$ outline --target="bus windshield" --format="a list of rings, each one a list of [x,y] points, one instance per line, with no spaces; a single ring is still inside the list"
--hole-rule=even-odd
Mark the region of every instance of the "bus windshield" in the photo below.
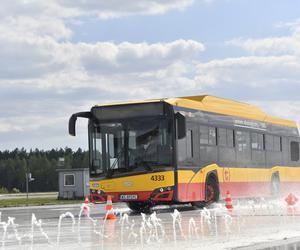
[[[91,174],[97,175],[105,173],[111,175],[116,172],[124,172],[146,170],[151,171],[160,166],[170,166],[172,158],[171,147],[172,143],[171,136],[171,123],[169,119],[153,118],[148,118],[138,119],[133,119],[107,123],[101,123],[93,124],[90,132],[91,162]]]

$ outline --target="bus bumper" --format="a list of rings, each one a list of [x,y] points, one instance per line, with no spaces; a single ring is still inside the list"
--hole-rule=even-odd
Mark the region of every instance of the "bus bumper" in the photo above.
[[[97,190],[93,189],[90,190],[90,194],[91,202],[97,203],[98,202],[106,202],[107,196],[108,195],[112,196],[112,201],[115,202],[119,202],[140,201],[148,201],[159,202],[172,201],[174,196],[174,188],[173,186],[169,186],[167,187],[161,187],[156,189],[152,191],[148,191],[128,192],[105,192],[101,190]]]

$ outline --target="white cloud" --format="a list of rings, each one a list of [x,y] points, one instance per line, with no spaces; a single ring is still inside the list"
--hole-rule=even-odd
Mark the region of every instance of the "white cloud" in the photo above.
[[[128,12],[130,15],[147,13],[154,14],[168,11],[170,9],[181,9],[191,4],[192,0],[178,1],[162,1],[156,0],[135,2],[131,1],[82,1],[52,0],[46,1],[28,0],[24,1],[19,0],[5,3],[0,11],[0,44],[1,48],[0,79],[7,81],[12,79],[36,83],[40,86],[45,87],[61,85],[61,88],[68,86],[69,80],[80,79],[90,80],[93,74],[118,75],[128,73],[146,72],[156,70],[160,70],[173,64],[189,58],[204,50],[203,44],[190,40],[178,40],[166,43],[134,43],[124,42],[117,44],[113,42],[79,43],[69,42],[73,32],[66,26],[65,21],[71,18],[85,14],[92,15],[95,11],[101,13],[114,12],[118,13],[121,9],[123,14]],[[64,86],[59,82],[59,78],[64,78]],[[83,80],[82,86],[86,84]],[[70,77],[66,77],[69,73]]]
[[[203,81],[203,84],[211,84],[215,85],[227,83],[242,86],[260,86],[267,87],[271,85],[278,84],[299,83],[300,75],[300,63],[297,57],[289,55],[283,56],[275,56],[261,57],[255,56],[232,58],[228,58],[220,60],[215,60],[205,63],[197,64],[198,73],[196,77],[199,81]]]
[[[248,39],[236,38],[229,41],[225,44],[241,48],[250,53],[250,55],[231,58],[212,60],[205,63],[199,63],[197,67],[197,75],[195,78],[197,82],[201,82],[203,84],[211,84],[216,88],[222,84],[229,84],[229,86],[242,86],[246,88],[253,87],[265,88],[266,90],[272,86],[279,87],[283,85],[288,85],[295,84],[300,86],[300,26],[299,22],[294,22],[287,25],[291,32],[290,35],[278,37],[270,37],[259,39]]]
[[[245,40],[241,39],[237,39],[231,40],[231,41],[227,43],[229,44],[240,47],[254,54],[264,55],[268,55],[272,54],[273,55],[292,54],[296,54],[300,55],[300,38],[295,35],[291,37],[276,37],[261,39],[247,39]]]
[[[259,106],[260,107],[266,112],[278,117],[286,118],[287,119],[296,121],[298,125],[299,128],[300,124],[300,101],[291,101],[285,100],[287,101],[253,101],[252,103]]]
[[[2,59],[0,70],[0,81],[3,80],[13,79],[17,82],[27,79],[27,84],[32,82],[42,87],[58,86],[62,89],[72,86],[85,86],[86,82],[97,76],[101,84],[101,78],[106,80],[110,77],[123,76],[124,77],[128,74],[134,74],[151,72],[160,71],[174,64],[180,63],[186,63],[193,58],[197,58],[204,49],[203,43],[190,40],[178,40],[167,43],[155,43],[151,44],[143,43],[130,43],[126,42],[118,44],[111,42],[99,42],[94,44],[82,43],[75,44],[67,42],[58,42],[49,37],[37,37],[33,39],[26,37],[20,37],[6,36],[2,33],[2,39],[0,39],[0,46],[5,49],[1,50],[0,55]],[[13,85],[13,80],[9,82]],[[63,86],[60,82],[64,82]]]
[[[172,0],[112,1],[50,0],[44,1],[34,0],[3,1],[0,11],[0,97],[1,101],[0,110],[0,132],[3,143],[9,147],[20,146],[25,143],[31,147],[36,143],[45,147],[47,140],[51,141],[50,137],[57,139],[58,145],[68,141],[66,130],[68,117],[73,112],[89,109],[93,104],[125,99],[148,98],[152,95],[164,95],[164,90],[172,88],[174,82],[181,86],[193,82],[192,76],[188,75],[192,71],[187,69],[205,48],[203,44],[197,41],[180,39],[168,42],[146,43],[115,42],[75,43],[71,40],[73,33],[68,23],[81,21],[83,17],[105,19],[136,15],[152,15],[163,14],[169,11],[176,10],[181,11],[193,4],[193,0]],[[17,138],[17,134],[24,134],[24,140]],[[38,140],[41,136],[45,137],[45,143]]]
[[[161,14],[173,9],[181,10],[191,5],[194,0],[163,0],[135,1],[127,0],[123,1],[117,0],[110,1],[80,0],[51,0],[47,1],[31,0],[16,0],[2,3],[0,14],[0,55],[1,59],[0,68],[0,80],[10,84],[23,82],[27,84],[37,84],[41,87],[59,86],[63,89],[71,84],[77,86],[85,86],[87,81],[91,80],[93,74],[99,75],[104,74],[109,76],[100,76],[106,80],[111,75],[129,74],[146,73],[155,70],[160,70],[195,55],[205,49],[202,43],[189,40],[178,40],[167,43],[133,43],[125,42],[117,44],[113,42],[83,43],[71,43],[72,30],[66,26],[66,20],[84,15],[97,15],[101,17],[118,17],[126,15],[147,14]],[[64,80],[63,86],[59,80]]]
[[[182,85],[194,80],[190,77],[185,75],[191,59],[197,57],[205,49],[203,44],[197,41],[181,39],[169,42],[145,43],[113,42],[71,43],[72,31],[64,24],[67,18],[79,15],[78,11],[71,9],[64,14],[61,13],[62,8],[70,8],[59,4],[54,1],[47,1],[49,6],[44,2],[29,1],[24,4],[20,0],[17,4],[6,4],[0,13],[0,94],[1,98],[0,113],[0,132],[3,139],[15,133],[23,133],[37,136],[41,133],[61,140],[63,133],[67,137],[66,129],[68,117],[72,112],[89,109],[93,104],[122,99],[148,98],[152,95],[159,94],[164,95],[164,89],[172,89],[174,82]],[[53,133],[59,133],[60,137],[56,137]],[[6,11],[12,15],[5,15]],[[166,3],[161,3],[164,7]],[[133,9],[130,13],[134,13]]]
[[[178,40],[168,43],[156,43],[152,44],[144,43],[131,43],[125,42],[117,44],[111,42],[91,44],[78,44],[74,46],[80,51],[80,59],[81,63],[86,70],[98,74],[134,73],[135,72],[145,72],[155,70],[159,70],[176,62],[197,57],[199,53],[203,51],[204,47],[202,43],[190,40]]]
[[[50,37],[56,40],[63,39],[68,39],[72,36],[72,31],[68,28],[66,26],[63,20],[58,18],[44,17],[19,16],[18,16],[11,16],[1,19],[1,33],[7,35],[14,37],[17,35],[19,38],[24,37],[33,39],[37,37]]]
[[[208,91],[243,101],[259,105],[266,113],[276,116],[294,120],[300,125],[300,104],[299,100],[300,82],[300,23],[294,22],[288,25],[291,31],[290,35],[279,37],[270,37],[259,39],[245,39],[237,38],[227,42],[227,45],[235,46],[243,49],[251,55],[212,60],[204,63],[198,63],[195,79],[198,84],[205,86]]]
[[[192,4],[195,0],[141,0],[137,1],[129,0],[112,0],[108,1],[102,0],[88,0],[90,1],[82,0],[57,0],[60,5],[66,8],[69,8],[78,12],[83,15],[95,15],[102,19],[117,18],[125,16],[136,15],[150,15],[163,14],[171,10],[183,10]]]
[[[192,5],[195,0],[141,0],[137,1],[129,0],[112,0],[108,1],[104,0],[49,0],[45,1],[35,0],[16,0],[12,1],[6,1],[1,4],[0,17],[7,17],[8,15],[17,16],[30,16],[35,18],[39,17],[48,18],[71,18],[83,16],[97,16],[102,19],[113,18],[117,18],[125,16],[138,15],[152,15],[163,14],[172,10],[183,10]]]
[[[66,131],[68,118],[71,113],[88,109],[94,104],[121,100],[159,98],[169,96],[193,95],[205,92],[227,97],[238,96],[242,99],[255,100],[272,96],[284,98],[282,91],[292,91],[290,95],[295,97],[300,90],[300,63],[299,56],[300,26],[296,23],[287,25],[291,30],[291,36],[256,39],[245,39],[237,38],[226,43],[243,49],[252,55],[233,58],[217,59],[206,62],[200,61],[201,54],[206,47],[199,41],[181,39],[167,42],[140,43],[124,42],[117,43],[112,41],[91,43],[87,42],[72,43],[72,30],[67,24],[75,18],[77,22],[83,16],[106,18],[119,18],[123,16],[162,14],[172,10],[182,10],[193,4],[192,0],[147,0],[135,1],[57,0],[42,1],[38,0],[16,0],[3,3],[0,10],[0,100],[0,130],[1,138],[13,147],[12,143],[26,143],[26,137],[30,142],[31,147],[41,145],[45,148],[49,139],[49,148],[56,144],[73,143],[69,138]],[[275,107],[285,107],[292,118],[294,113],[299,114],[299,110],[292,109],[298,102],[286,102],[282,99],[282,103],[264,104],[271,113],[277,114]],[[78,143],[86,137],[85,124],[80,126]],[[16,133],[24,135],[24,139],[9,140]],[[41,137],[46,137],[42,144],[38,144]],[[278,86],[286,85],[284,89]],[[273,91],[280,89],[279,93]],[[298,116],[294,119],[300,120]]]
[[[227,42],[227,44],[239,47],[245,50],[254,54],[261,55],[288,55],[286,54],[300,56],[300,21],[290,23],[285,25],[291,29],[291,35],[287,36],[275,37],[271,37],[259,39],[247,39],[237,38]]]

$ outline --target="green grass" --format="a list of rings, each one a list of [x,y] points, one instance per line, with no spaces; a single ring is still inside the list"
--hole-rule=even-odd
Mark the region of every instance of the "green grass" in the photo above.
[[[26,198],[22,198],[18,199],[6,199],[0,200],[0,207],[17,207],[29,205],[27,206],[35,206],[52,205],[67,204],[71,204],[82,203],[83,201],[82,199],[74,200],[66,200],[54,198],[30,198],[28,199],[28,204],[27,202]]]

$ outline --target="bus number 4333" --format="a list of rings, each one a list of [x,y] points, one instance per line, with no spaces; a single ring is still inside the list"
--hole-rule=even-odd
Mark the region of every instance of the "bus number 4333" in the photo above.
[[[164,181],[165,177],[164,179],[164,175],[152,175],[151,178],[152,181]]]

